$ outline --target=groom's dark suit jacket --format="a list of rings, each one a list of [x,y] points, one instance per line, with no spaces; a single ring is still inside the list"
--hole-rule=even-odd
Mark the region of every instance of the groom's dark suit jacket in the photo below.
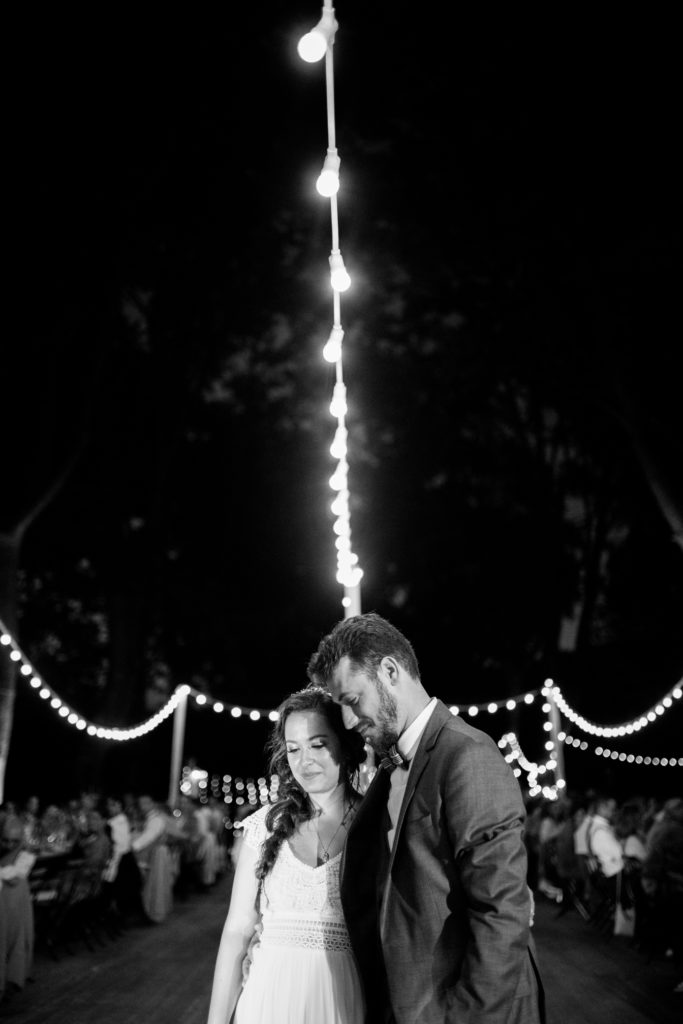
[[[529,928],[530,898],[526,883],[526,855],[522,837],[524,811],[519,785],[491,738],[453,715],[439,700],[422,735],[411,768],[390,855],[387,848],[389,774],[380,768],[366,794],[349,832],[342,864],[341,896],[351,940],[366,991],[368,1024],[395,1020],[399,1024],[534,1024],[544,1020],[543,995],[534,960]]]

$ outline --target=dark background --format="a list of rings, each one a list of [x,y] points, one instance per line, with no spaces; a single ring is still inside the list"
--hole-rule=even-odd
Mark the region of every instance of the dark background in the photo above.
[[[680,77],[674,30],[655,13],[603,26],[578,19],[442,24],[440,13],[405,4],[339,2],[335,52],[338,144],[342,160],[341,247],[355,287],[342,297],[349,416],[353,538],[364,571],[363,608],[385,614],[412,638],[428,691],[458,705],[512,696],[554,677],[580,713],[603,724],[622,722],[647,709],[683,675],[683,541],[673,533],[683,520],[680,379]],[[147,22],[139,15],[43,16],[16,28],[10,126],[11,284],[1,383],[4,446],[0,530],[7,533],[31,511],[19,558],[19,638],[49,684],[81,713],[103,724],[135,723],[148,715],[177,683],[189,682],[218,699],[267,709],[303,684],[309,653],[341,614],[329,504],[332,368],[319,355],[331,325],[329,204],[313,188],[326,148],[324,72],[297,59],[296,42],[320,15],[315,3],[231,4],[229,18],[189,11]],[[62,798],[84,786],[166,789],[171,725],[115,750],[66,726],[19,680],[6,795]],[[186,753],[213,772],[260,773],[266,726],[198,710],[189,714]],[[566,751],[570,786],[609,785],[621,794],[680,792],[680,769],[610,765],[588,753]],[[629,753],[680,756],[680,707],[647,730],[613,744]],[[504,711],[482,723],[495,737],[515,727],[530,758],[543,757],[539,703],[513,717]]]

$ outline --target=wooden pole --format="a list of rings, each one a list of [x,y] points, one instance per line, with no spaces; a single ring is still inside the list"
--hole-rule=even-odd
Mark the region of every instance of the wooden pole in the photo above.
[[[189,690],[185,687],[179,687],[176,692],[178,696],[178,703],[174,712],[172,747],[169,786],[168,805],[172,808],[176,808],[178,801],[184,744],[188,694]]]
[[[550,732],[550,736],[554,746],[553,751],[553,756],[556,762],[556,766],[554,771],[555,783],[559,794],[564,792],[566,788],[566,783],[563,744],[559,738],[559,734],[561,730],[561,722],[560,713],[554,698],[554,693],[552,687],[548,686],[547,701],[549,706],[548,717],[551,727]]]

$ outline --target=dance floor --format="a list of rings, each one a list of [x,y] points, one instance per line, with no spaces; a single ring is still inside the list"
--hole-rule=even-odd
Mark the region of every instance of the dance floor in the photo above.
[[[0,1006],[0,1019],[20,1024],[159,1024],[205,1024],[214,960],[228,899],[229,883],[226,879],[211,890],[177,904],[171,917],[164,925],[133,929],[93,952],[81,948],[55,962],[41,954],[37,958],[33,982]],[[547,995],[549,1024],[679,1024],[683,1010],[683,996],[672,993],[678,979],[671,964],[661,960],[650,964],[622,940],[607,940],[594,932],[573,912],[558,920],[556,906],[544,902],[538,906],[535,934]]]

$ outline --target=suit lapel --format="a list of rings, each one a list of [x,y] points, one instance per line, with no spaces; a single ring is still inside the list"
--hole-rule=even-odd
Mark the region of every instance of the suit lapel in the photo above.
[[[379,768],[362,799],[357,812],[353,818],[348,831],[347,839],[344,845],[340,866],[340,875],[343,885],[349,850],[357,844],[363,844],[363,834],[370,830],[375,830],[382,819],[382,811],[385,806],[388,792],[388,774],[383,768]]]
[[[399,841],[405,816],[410,803],[423,773],[429,763],[432,753],[440,732],[451,716],[449,711],[441,701],[437,700],[436,706],[429,719],[421,738],[410,768],[408,782],[399,813],[390,857],[388,870],[390,876]]]

